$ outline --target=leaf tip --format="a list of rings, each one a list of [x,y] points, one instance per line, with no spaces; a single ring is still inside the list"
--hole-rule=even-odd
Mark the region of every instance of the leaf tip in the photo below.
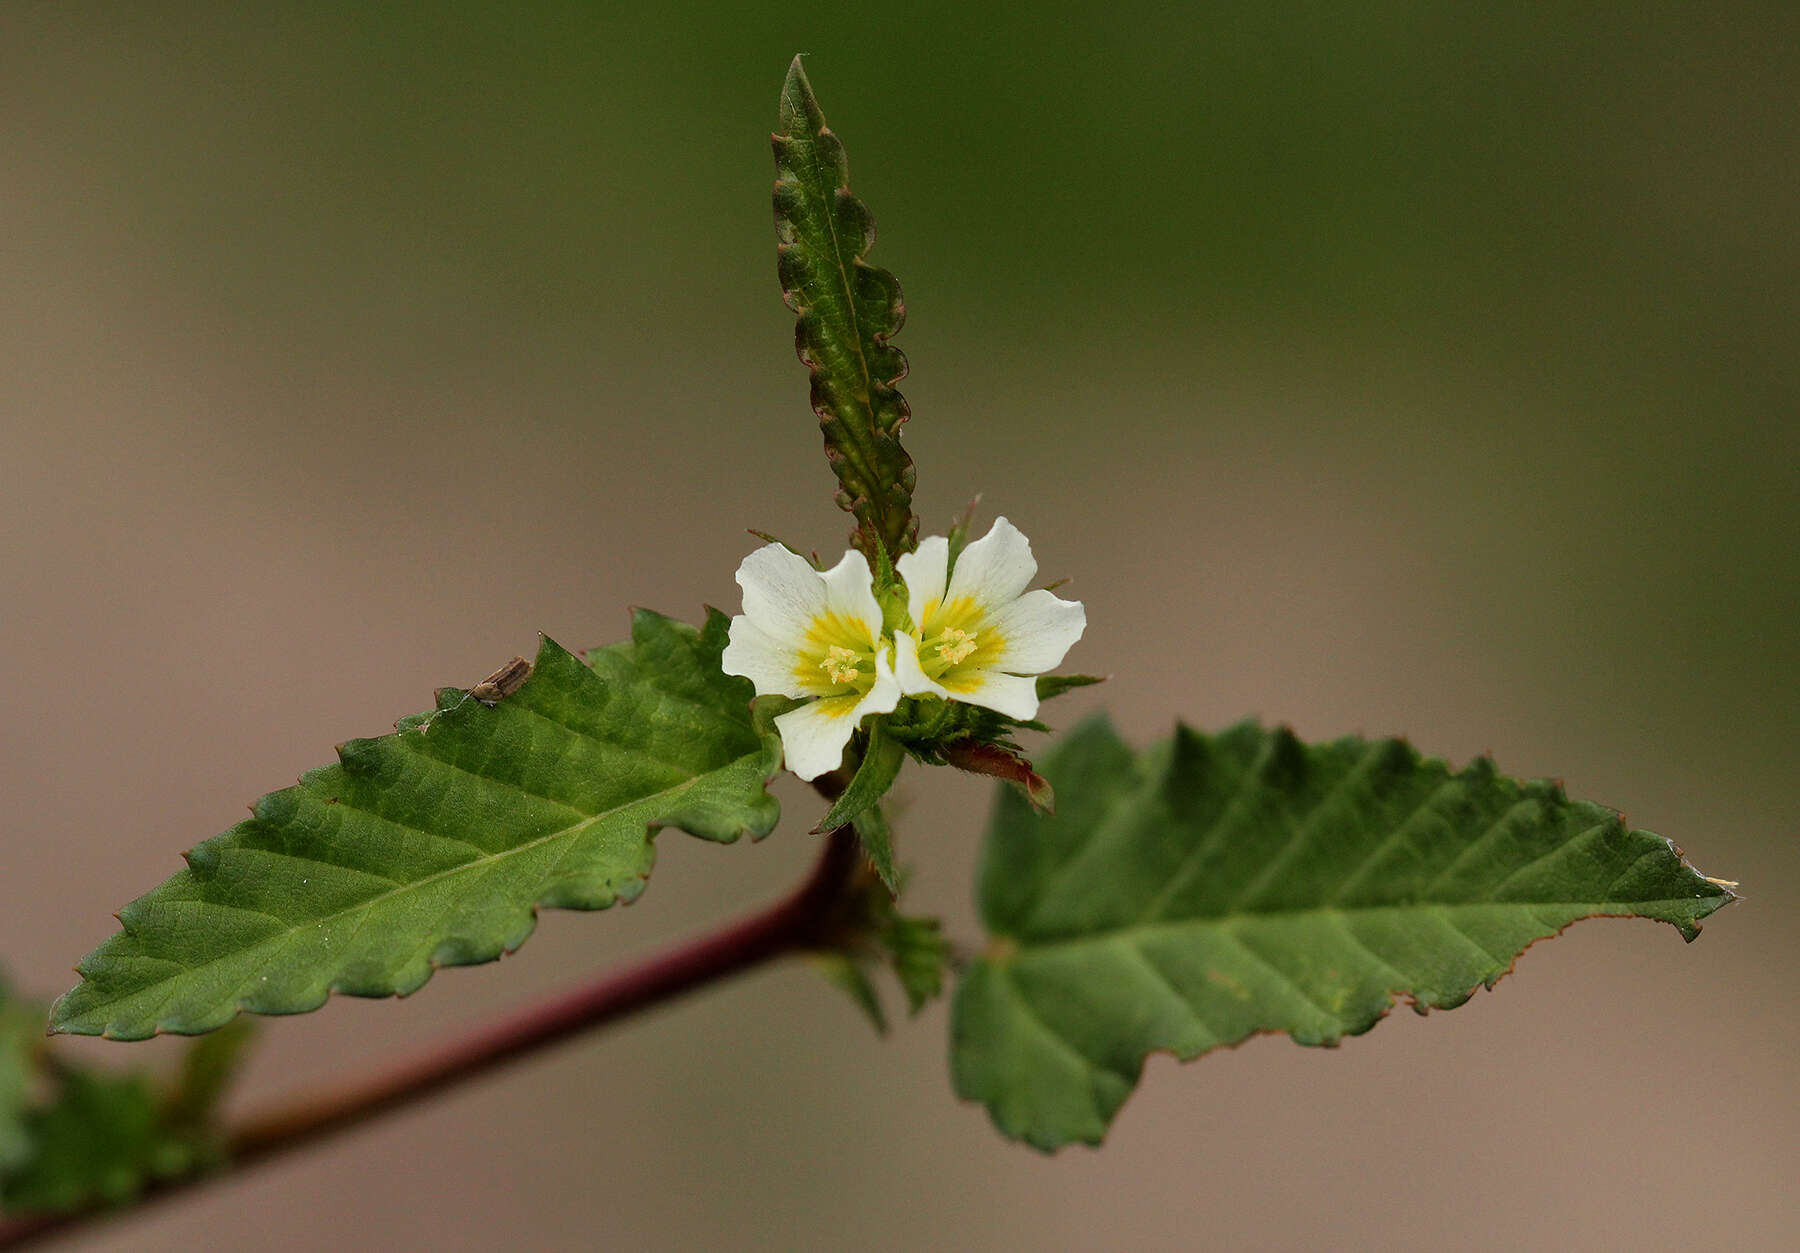
[[[816,134],[823,129],[825,124],[823,116],[804,69],[803,59],[807,54],[798,52],[791,61],[781,92],[779,118],[782,135]]]

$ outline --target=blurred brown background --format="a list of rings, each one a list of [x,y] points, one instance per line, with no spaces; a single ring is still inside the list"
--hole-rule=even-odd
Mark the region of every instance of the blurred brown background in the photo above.
[[[1643,923],[1585,922],[1455,1014],[1394,1018],[1330,1053],[1267,1038],[1183,1068],[1157,1058],[1104,1150],[1044,1158],[1004,1142],[948,1089],[942,1004],[882,1042],[804,967],[768,971],[572,1045],[365,1132],[72,1243],[90,1249],[1086,1250],[1792,1248],[1800,1141],[1794,976],[1796,675],[1800,154],[1792,4],[1406,5],[780,6],[7,4],[0,8],[0,647],[0,957],[23,986],[53,994],[128,901],[254,797],[530,646],[540,627],[573,648],[623,635],[626,606],[736,606],[731,574],[756,525],[835,553],[844,537],[774,280],[767,133],[786,60],[801,49],[907,294],[920,506],[934,530],[977,489],[1030,534],[1048,575],[1072,574],[1094,625],[1070,665],[1117,677],[1052,709],[1065,722],[1104,701],[1136,739],[1256,713],[1312,736],[1399,732],[1457,762],[1479,752],[1628,811],[1746,891],[1693,948]],[[239,1098],[246,1108],[382,1061],[771,896],[801,872],[818,804],[794,790],[788,823],[762,846],[716,848],[668,832],[652,888],[629,912],[547,916],[525,950],[498,966],[445,972],[407,1003],[347,1002],[269,1026]],[[974,935],[968,885],[987,789],[938,774],[905,784],[914,905]],[[167,1056],[163,1044],[83,1047],[105,1057]]]

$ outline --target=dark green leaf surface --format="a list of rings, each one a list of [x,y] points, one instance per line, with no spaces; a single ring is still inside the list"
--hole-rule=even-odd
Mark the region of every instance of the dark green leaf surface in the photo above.
[[[905,312],[899,284],[890,273],[865,261],[875,239],[874,217],[850,191],[847,161],[842,143],[828,128],[797,56],[782,90],[778,133],[772,136],[778,175],[774,190],[779,279],[786,302],[796,315],[796,349],[811,373],[811,403],[822,425],[827,456],[841,484],[837,502],[858,520],[854,545],[873,559],[879,546],[894,557],[916,547],[917,523],[910,510],[916,470],[900,442],[900,428],[910,415],[907,403],[894,386],[907,372],[906,356],[888,340],[901,329]]]
[[[953,1068],[960,1095],[985,1102],[1001,1131],[1047,1151],[1071,1142],[1098,1143],[1154,1050],[1188,1059],[1260,1032],[1285,1031],[1302,1044],[1328,1045],[1371,1028],[1402,995],[1419,1009],[1456,1007],[1506,973],[1526,946],[1588,916],[1636,916],[1668,922],[1693,939],[1701,919],[1735,898],[1726,885],[1699,875],[1664,838],[1628,828],[1613,810],[1567,799],[1555,783],[1510,781],[1484,758],[1457,772],[1400,742],[1345,739],[1308,748],[1287,732],[1243,724],[1212,738],[1179,727],[1174,739],[1138,756],[1100,719],[1078,728],[1043,764],[1062,801],[1055,817],[1038,816],[1010,789],[1002,790],[986,844],[978,902],[993,942],[962,979],[953,1014]]]
[[[597,909],[638,896],[654,862],[653,833],[671,825],[716,842],[768,833],[779,812],[763,785],[777,767],[779,742],[752,729],[750,683],[720,672],[728,620],[714,611],[702,631],[641,611],[630,642],[591,653],[587,664],[545,639],[530,677],[516,691],[492,704],[446,689],[435,712],[403,720],[396,734],[342,744],[339,761],[256,803],[251,819],[189,852],[188,868],[120,912],[123,929],[81,963],[82,980],[52,1011],[56,1030],[134,1040],[160,1032],[192,1034],[220,1027],[238,1012],[291,1013],[316,1009],[333,991],[360,996],[404,995],[420,987],[438,966],[492,961],[529,937],[538,907]]]

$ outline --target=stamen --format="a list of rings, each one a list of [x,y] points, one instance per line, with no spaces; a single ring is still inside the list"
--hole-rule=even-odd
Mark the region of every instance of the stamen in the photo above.
[[[840,646],[831,646],[826,657],[819,665],[832,683],[843,685],[854,684],[860,675],[860,659],[856,651]]]
[[[948,665],[958,665],[979,647],[976,637],[977,633],[954,628],[947,628],[940,635],[936,647],[939,658]]]

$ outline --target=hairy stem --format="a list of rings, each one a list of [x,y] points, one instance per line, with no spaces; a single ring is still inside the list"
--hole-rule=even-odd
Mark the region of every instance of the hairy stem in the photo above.
[[[864,865],[855,834],[847,827],[833,831],[811,873],[794,892],[766,908],[630,966],[610,972],[568,994],[527,1007],[433,1051],[337,1089],[250,1118],[227,1131],[228,1163],[218,1171],[175,1179],[149,1188],[129,1210],[100,1208],[24,1218],[0,1225],[0,1249],[16,1249],[100,1218],[122,1214],[352,1128],[573,1036],[783,956],[832,945]],[[829,800],[840,794],[845,780],[833,774],[814,784]]]

